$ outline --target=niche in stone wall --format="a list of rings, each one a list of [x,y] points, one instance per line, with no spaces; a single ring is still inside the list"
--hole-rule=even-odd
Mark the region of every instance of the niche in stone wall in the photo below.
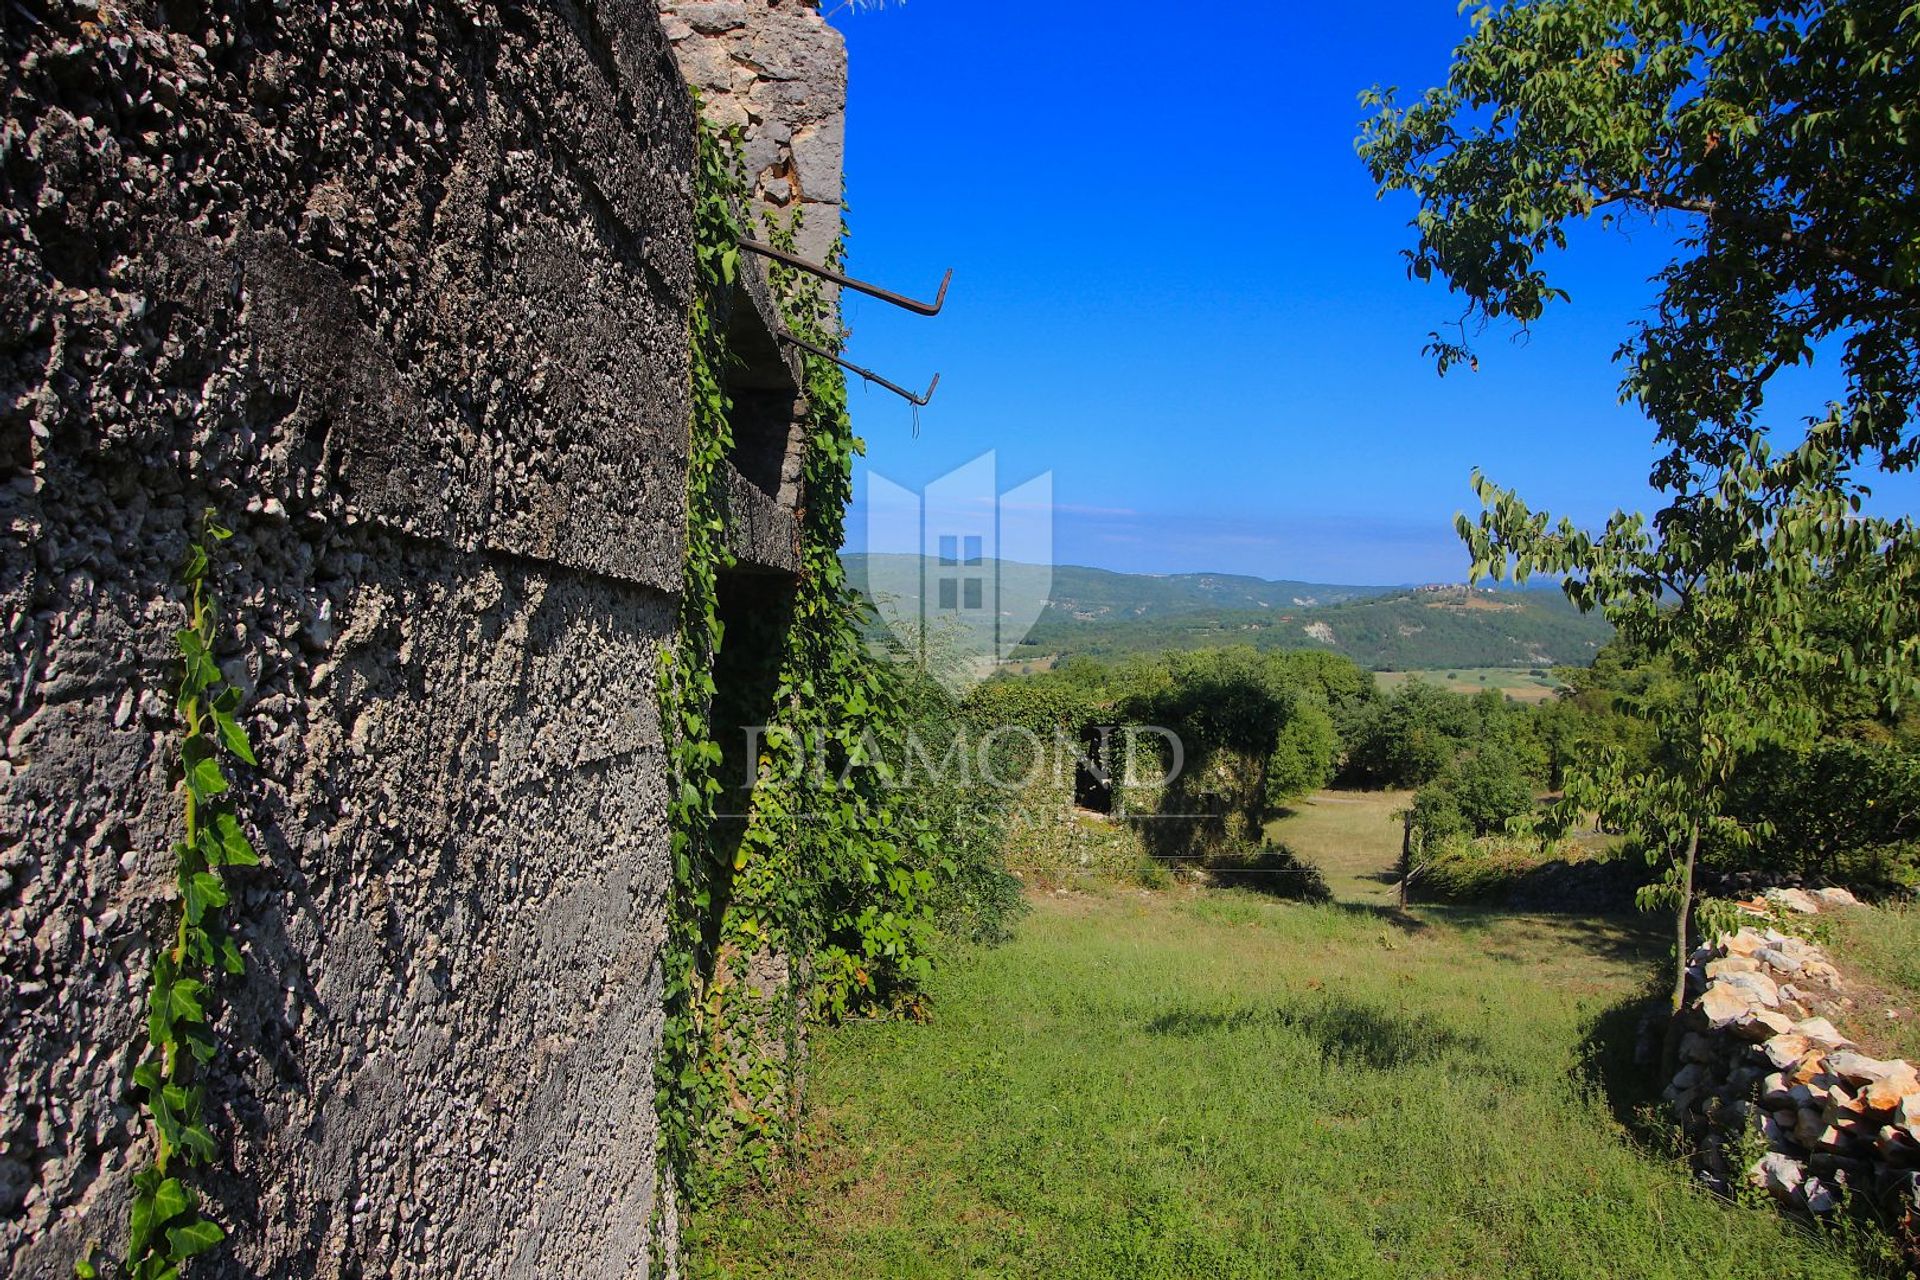
[[[791,355],[775,335],[777,323],[762,280],[750,261],[743,261],[740,285],[730,310],[727,340],[731,361],[723,373],[725,388],[732,402],[733,443],[728,460],[744,479],[789,510],[796,505],[802,460],[804,407]]]
[[[780,708],[775,699],[785,635],[792,623],[795,589],[792,578],[772,573],[730,572],[720,575],[717,585],[717,615],[724,628],[714,667],[715,692],[712,716],[715,739],[723,749],[722,790],[714,834],[717,862],[722,878],[729,876],[752,809],[757,759],[765,727],[779,719]],[[716,908],[730,896],[730,884],[716,884]],[[717,925],[720,913],[715,909],[709,918]]]
[[[1112,731],[1111,726],[1095,726],[1084,730],[1080,752],[1075,762],[1074,802],[1077,807],[1104,814],[1112,814],[1114,805]]]

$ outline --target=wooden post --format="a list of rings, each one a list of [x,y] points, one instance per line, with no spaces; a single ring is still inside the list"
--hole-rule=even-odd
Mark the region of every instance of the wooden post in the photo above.
[[[1400,877],[1398,889],[1400,911],[1405,912],[1409,903],[1409,882],[1412,872],[1412,850],[1413,812],[1411,808],[1403,812],[1403,838],[1400,862]]]

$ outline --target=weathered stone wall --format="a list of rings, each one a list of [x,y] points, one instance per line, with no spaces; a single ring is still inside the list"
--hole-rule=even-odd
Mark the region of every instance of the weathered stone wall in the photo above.
[[[1845,982],[1821,947],[1769,926],[1758,924],[1718,938],[1690,956],[1682,1065],[1664,1093],[1694,1150],[1701,1175],[1722,1190],[1742,1181],[1769,1192],[1784,1206],[1817,1215],[1832,1214],[1850,1195],[1874,1206],[1895,1226],[1920,1227],[1920,1077],[1910,1062],[1870,1058],[1830,1020],[1855,1012]],[[1769,895],[1787,910],[1809,915],[1835,909],[1867,910],[1841,889],[1808,893],[1793,889]],[[1920,1246],[1920,1236],[1909,1236],[1908,1249]]]
[[[224,0],[98,5],[82,0],[20,0],[0,23],[7,58],[0,158],[0,778],[0,1250],[12,1275],[65,1275],[82,1243],[121,1244],[129,1178],[149,1150],[130,1087],[149,960],[172,915],[169,841],[178,834],[169,686],[182,599],[174,579],[198,511],[211,504],[239,532],[221,553],[228,670],[245,688],[260,761],[237,785],[264,867],[242,874],[236,908],[249,969],[220,1007],[214,1122],[228,1170],[207,1185],[231,1239],[203,1274],[629,1277],[646,1273],[656,1213],[652,1095],[666,863],[665,782],[653,684],[680,586],[687,414],[691,113],[657,13],[645,3],[261,5]]]
[[[844,38],[821,17],[816,0],[660,0],[667,31],[685,78],[701,95],[706,116],[720,126],[739,129],[748,178],[759,209],[785,227],[799,214],[798,251],[816,261],[824,260],[840,230],[847,72]]]

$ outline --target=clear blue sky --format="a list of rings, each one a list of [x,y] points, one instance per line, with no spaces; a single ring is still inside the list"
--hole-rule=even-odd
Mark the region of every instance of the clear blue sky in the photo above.
[[[1584,235],[1565,259],[1559,282],[1574,295],[1523,339],[1492,329],[1478,339],[1482,371],[1438,377],[1420,347],[1459,308],[1442,287],[1409,281],[1399,251],[1411,242],[1409,201],[1379,202],[1354,150],[1361,90],[1379,81],[1413,93],[1442,78],[1465,23],[1453,2],[1212,8],[1199,12],[1136,0],[1023,4],[917,0],[875,11],[834,13],[851,51],[848,180],[852,273],[928,296],[947,265],[956,271],[946,311],[927,320],[848,294],[851,358],[916,389],[937,369],[943,380],[915,438],[911,408],[882,390],[852,384],[855,424],[870,446],[864,468],[914,489],[989,449],[998,450],[1001,489],[1053,472],[1056,561],[1143,572],[1222,571],[1357,584],[1461,579],[1466,565],[1450,519],[1474,503],[1466,478],[1476,464],[1538,506],[1596,523],[1616,507],[1647,508],[1651,428],[1618,398],[1613,352],[1654,295],[1646,279],[1666,260],[1664,231]],[[1789,423],[1814,412],[1832,387],[1819,371],[1797,375],[1774,400]],[[864,546],[864,475],[849,520],[849,548]],[[1883,498],[1911,498],[1917,487],[1904,482]]]

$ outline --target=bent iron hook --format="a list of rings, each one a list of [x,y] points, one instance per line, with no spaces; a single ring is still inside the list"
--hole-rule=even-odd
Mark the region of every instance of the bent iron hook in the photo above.
[[[900,396],[916,406],[923,407],[928,404],[937,387],[940,375],[936,372],[924,395],[916,395],[872,371],[847,361],[831,351],[782,330],[778,337],[806,351],[831,361],[870,382],[875,383]]]
[[[847,276],[766,243],[742,237],[738,242],[740,247],[787,264],[843,286],[879,299],[923,316],[935,316],[941,311],[953,273],[951,267],[946,271],[935,299],[930,305]]]

